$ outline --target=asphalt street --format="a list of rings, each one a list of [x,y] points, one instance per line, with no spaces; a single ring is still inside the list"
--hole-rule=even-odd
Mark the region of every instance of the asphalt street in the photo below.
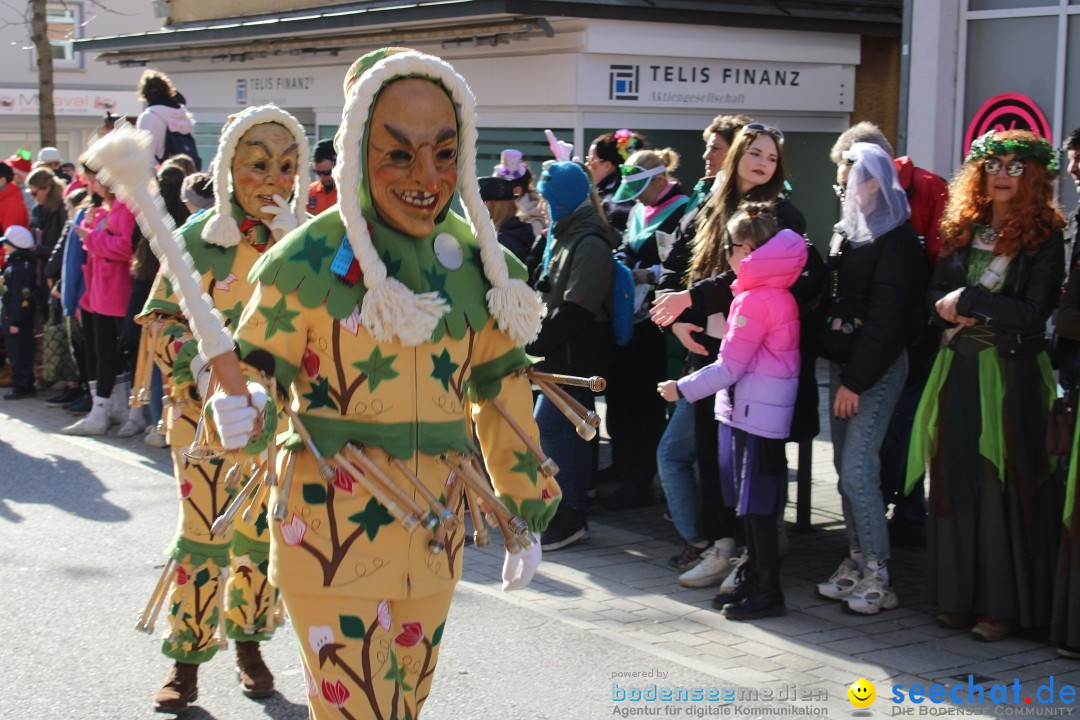
[[[0,583],[4,597],[0,625],[0,718],[16,720],[131,719],[158,717],[150,701],[171,664],[158,650],[162,624],[154,636],[136,632],[133,626],[163,565],[162,552],[173,536],[177,516],[176,496],[166,451],[145,448],[139,440],[69,438],[53,431],[69,418],[33,400],[0,416]],[[451,614],[431,697],[422,716],[427,720],[491,717],[579,720],[613,717],[612,681],[646,687],[650,683],[708,687],[724,684],[719,674],[686,658],[584,623],[516,596],[502,594],[494,584],[462,582]],[[263,652],[277,678],[278,694],[263,702],[248,701],[237,689],[230,650],[202,668],[199,701],[185,716],[194,720],[255,718],[306,719],[303,677],[291,628],[285,626]]]

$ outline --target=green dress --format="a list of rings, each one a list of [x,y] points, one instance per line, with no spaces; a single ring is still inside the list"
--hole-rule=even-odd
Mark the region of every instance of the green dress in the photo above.
[[[909,492],[925,467],[929,481],[928,509],[929,517],[927,586],[929,598],[939,611],[1012,620],[1024,628],[1049,625],[1062,492],[1045,449],[1045,421],[1057,387],[1040,335],[1055,303],[1063,268],[1060,234],[1053,236],[1034,256],[1020,255],[1011,264],[1004,279],[990,290],[977,285],[993,254],[972,244],[940,260],[930,287],[932,301],[963,285],[967,287],[957,312],[981,320],[980,325],[960,329],[939,352],[916,414],[908,465]],[[1025,337],[1023,352],[1007,352],[1008,338]],[[1027,327],[1018,327],[1017,318],[1022,318]]]

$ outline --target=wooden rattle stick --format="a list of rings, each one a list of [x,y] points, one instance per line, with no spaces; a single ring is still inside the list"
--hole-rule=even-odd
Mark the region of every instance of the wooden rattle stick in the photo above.
[[[606,379],[600,376],[593,376],[588,378],[561,374],[547,373],[528,368],[526,374],[529,378],[557,384],[562,384],[581,387],[586,387],[592,391],[597,393],[602,392],[606,389]]]
[[[138,349],[136,356],[136,366],[129,403],[132,408],[144,406],[149,400],[149,393],[148,388],[150,384],[152,371],[152,357],[147,351],[148,346],[152,347],[152,343],[149,339],[149,328],[143,327],[140,332]]]
[[[140,614],[137,621],[136,630],[150,632],[147,628],[150,620],[152,610],[158,605],[159,599],[167,590],[171,583],[171,579],[172,574],[175,570],[176,561],[170,556],[166,562],[160,577],[145,608]]]
[[[214,520],[211,529],[211,535],[223,536],[228,529],[240,507],[245,503],[258,485],[260,478],[259,472],[265,472],[265,468],[261,468],[254,472],[242,489],[232,500],[222,514]]]
[[[336,453],[334,459],[338,466],[343,469],[359,484],[369,491],[377,501],[386,507],[392,516],[397,518],[408,533],[414,531],[419,524],[419,520],[415,515],[405,512],[381,486],[373,481],[357,468],[341,453]]]
[[[336,477],[336,470],[325,459],[321,454],[312,439],[311,436],[299,418],[298,414],[292,409],[287,401],[282,404],[282,409],[289,418],[294,428],[301,438],[307,448],[316,460],[319,466],[321,479],[325,482],[330,482]]]
[[[473,540],[476,547],[486,547],[490,542],[489,535],[479,511],[478,504],[469,487],[465,484],[463,488],[473,525]]]
[[[520,517],[512,514],[498,498],[491,489],[486,475],[477,456],[472,455],[467,458],[475,472],[480,488],[489,498],[497,512],[502,512],[511,531],[516,535],[522,535],[528,532],[527,523]]]
[[[587,408],[561,386],[555,383],[542,380],[533,380],[540,387],[546,386],[553,392],[561,397],[571,408],[578,415],[590,426],[594,428],[598,428],[600,424],[601,420],[598,414],[594,411]]]
[[[390,463],[402,473],[438,516],[441,525],[445,527],[445,532],[453,532],[458,526],[460,522],[455,513],[442,504],[439,500],[423,483],[400,458],[390,457]]]
[[[277,466],[277,456],[276,433],[271,436],[267,449],[267,473],[265,479],[265,484],[268,488],[276,486],[278,481]],[[272,375],[269,380],[269,395],[277,403],[279,399],[277,381]],[[264,422],[272,422],[276,427],[276,418],[267,418]]]
[[[225,618],[226,614],[226,582],[229,571],[228,567],[220,567],[219,572],[218,599],[219,603],[219,638],[215,645],[222,649],[228,648],[228,643]]]
[[[540,463],[540,470],[545,476],[554,477],[558,472],[558,466],[553,460],[545,455],[539,445],[527,434],[499,401],[493,397],[484,401],[491,404],[524,443],[529,451]]]
[[[242,516],[245,523],[254,524],[258,516],[258,514],[268,494],[270,486],[270,476],[268,471],[263,474],[263,480],[252,493],[250,501]]]
[[[170,574],[160,595],[144,627],[145,632],[149,634],[153,634],[157,619],[168,598],[174,582],[173,577],[180,566],[179,562],[170,558],[172,561],[172,566]]]
[[[391,478],[369,457],[360,448],[348,443],[343,449],[344,454],[363,469],[373,482],[381,484],[384,489],[396,497],[400,505],[404,506],[409,513],[420,519],[421,524],[431,531],[438,523],[438,519],[430,510],[426,510],[407,493]]]
[[[587,422],[584,416],[578,414],[566,401],[562,395],[552,389],[552,386],[542,381],[534,381],[542,392],[575,427],[577,434],[585,440],[590,441],[597,435],[597,429]]]
[[[296,458],[296,453],[292,451],[288,451],[288,457],[285,464],[284,476],[273,511],[273,518],[279,522],[284,521],[287,515],[290,493]]]

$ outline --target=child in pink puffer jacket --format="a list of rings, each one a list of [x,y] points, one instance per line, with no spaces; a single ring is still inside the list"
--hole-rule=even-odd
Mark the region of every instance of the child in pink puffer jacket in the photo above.
[[[680,380],[661,383],[657,389],[666,400],[674,401],[681,396],[692,402],[716,393],[716,418],[720,421],[719,452],[720,478],[725,502],[735,507],[745,526],[749,561],[738,569],[747,574],[732,592],[722,593],[712,601],[729,619],[747,620],[787,613],[779,582],[779,557],[777,521],[786,501],[787,469],[783,440],[788,436],[793,415],[800,367],[798,306],[789,290],[801,273],[807,258],[806,240],[791,229],[778,231],[768,203],[744,203],[728,222],[726,255],[738,278],[731,288],[735,294],[717,361]]]

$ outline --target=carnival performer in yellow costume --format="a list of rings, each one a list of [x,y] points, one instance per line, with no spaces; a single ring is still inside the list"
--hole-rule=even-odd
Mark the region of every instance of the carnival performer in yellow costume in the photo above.
[[[476,104],[464,80],[440,59],[406,49],[383,49],[358,59],[346,78],[346,106],[335,142],[339,160],[334,172],[341,202],[294,231],[264,256],[251,273],[258,284],[236,330],[237,345],[254,378],[272,376],[284,390],[294,432],[279,457],[280,480],[269,497],[285,519],[272,525],[270,579],[279,588],[302,648],[310,712],[314,718],[417,718],[429,691],[452,594],[462,569],[462,480],[482,474],[481,463],[473,461],[472,425],[501,504],[527,524],[523,551],[509,540],[503,589],[522,587],[530,580],[541,557],[536,539],[557,508],[560,492],[538,448],[524,346],[537,333],[543,305],[523,281],[524,267],[503,253],[479,195],[475,174]],[[209,404],[225,447],[249,446],[267,396],[264,390],[250,383],[251,396],[215,394]],[[455,522],[434,524],[427,509],[450,508]],[[468,221],[448,209],[455,190],[459,190]]]
[[[211,529],[238,489],[246,483],[260,459],[238,451],[199,460],[185,452],[196,438],[209,375],[170,281],[159,275],[140,320],[149,332],[150,352],[165,376],[171,405],[166,415],[167,438],[172,450],[181,508],[177,537],[169,551],[170,562],[162,579],[161,592],[171,583],[168,605],[169,630],[162,644],[163,654],[176,661],[164,685],[155,696],[155,708],[164,712],[182,712],[196,696],[198,665],[211,659],[229,638],[236,642],[237,666],[244,694],[253,698],[271,695],[275,683],[259,652],[259,643],[269,639],[276,623],[277,593],[268,580],[269,531],[265,500],[245,514],[237,514],[232,527]],[[214,163],[215,207],[192,218],[180,231],[204,291],[229,325],[235,325],[254,290],[248,273],[265,250],[305,220],[306,184],[298,175],[307,169],[308,146],[302,125],[289,113],[270,105],[248,108],[232,118],[223,131]],[[232,465],[237,464],[238,482],[225,482]],[[223,613],[226,632],[219,632]],[[296,190],[291,207],[286,203]]]

